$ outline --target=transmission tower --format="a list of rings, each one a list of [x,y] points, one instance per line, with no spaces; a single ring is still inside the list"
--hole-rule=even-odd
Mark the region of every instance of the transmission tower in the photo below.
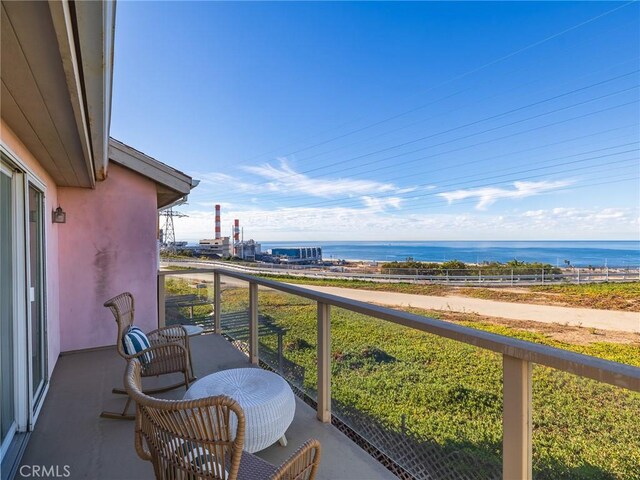
[[[159,215],[164,218],[163,228],[161,230],[161,243],[164,250],[171,253],[176,253],[176,244],[174,222],[174,218],[188,217],[188,215],[175,211],[171,208],[159,212]]]

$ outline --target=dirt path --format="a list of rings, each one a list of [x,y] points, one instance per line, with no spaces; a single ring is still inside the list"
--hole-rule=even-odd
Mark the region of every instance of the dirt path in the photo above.
[[[580,326],[587,328],[622,331],[640,333],[640,312],[629,312],[553,306],[504,302],[455,296],[449,296],[441,297],[378,291],[359,290],[339,287],[332,287],[309,285],[304,285],[305,288],[336,295],[342,296],[355,300],[388,306],[413,307],[424,309],[463,312],[471,312],[489,316],[515,320],[532,321],[565,325]]]

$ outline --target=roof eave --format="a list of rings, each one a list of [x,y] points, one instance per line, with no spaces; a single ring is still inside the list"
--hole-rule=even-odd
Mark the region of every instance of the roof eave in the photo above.
[[[95,183],[93,155],[85,105],[84,91],[82,85],[82,74],[74,32],[74,21],[72,17],[71,6],[68,0],[63,1],[49,1],[49,6],[52,22],[58,42],[59,49],[64,70],[71,103],[75,118],[75,122],[84,159],[85,166],[89,173],[90,183],[93,188]]]
[[[80,54],[80,58],[85,98],[86,100],[88,129],[90,134],[93,160],[93,174],[96,180],[101,181],[106,178],[109,158],[108,154],[113,76],[113,63],[115,28],[116,2],[112,0],[97,2],[77,2],[73,3]]]
[[[150,179],[157,184],[157,188],[158,208],[165,208],[186,197],[190,192],[199,182],[189,176],[117,140],[109,138],[109,159],[114,162]]]

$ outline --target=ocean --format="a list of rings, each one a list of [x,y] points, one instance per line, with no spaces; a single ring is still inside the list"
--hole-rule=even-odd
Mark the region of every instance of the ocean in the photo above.
[[[589,266],[598,267],[604,266],[615,267],[640,267],[640,241],[474,241],[394,242],[320,241],[318,242],[262,242],[262,251],[275,247],[294,246],[322,246],[324,260],[334,259],[390,261],[403,261],[410,257],[418,261],[429,261],[440,262],[454,259],[469,263],[475,263],[497,261],[503,263],[514,259],[527,262],[541,262],[565,267],[565,260],[569,261],[571,265],[583,267]]]

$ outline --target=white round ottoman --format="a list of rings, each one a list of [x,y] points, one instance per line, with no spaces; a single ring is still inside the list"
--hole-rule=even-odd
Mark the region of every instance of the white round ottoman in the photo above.
[[[185,325],[187,324],[181,326],[186,330],[188,336],[194,336],[199,335],[204,331],[203,327],[195,325]]]
[[[289,385],[283,378],[276,374],[259,368],[241,368],[221,371],[204,377],[193,384],[184,395],[184,400],[202,398],[211,396],[226,395],[237,401],[244,411],[246,424],[245,431],[244,450],[253,453],[264,449],[281,439],[285,442],[284,435],[293,419],[295,411],[295,397]],[[237,427],[237,421],[235,415],[231,415],[231,426],[233,433]]]

